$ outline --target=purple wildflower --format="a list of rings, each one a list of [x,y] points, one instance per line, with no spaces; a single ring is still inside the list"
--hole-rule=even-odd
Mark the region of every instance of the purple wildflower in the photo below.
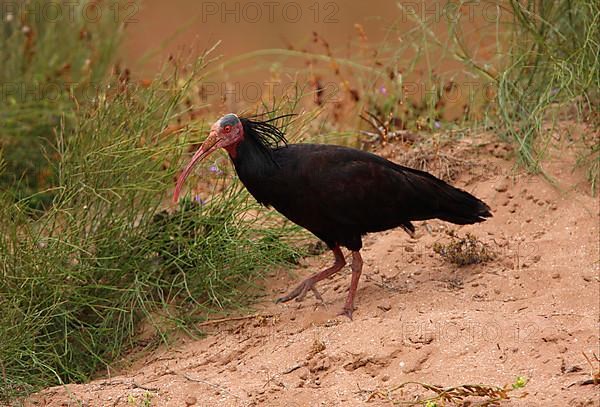
[[[222,172],[216,164],[214,164],[209,167],[209,171],[216,174],[222,174]]]
[[[205,204],[205,201],[202,199],[200,195],[195,195],[194,197],[194,201],[202,206],[206,205]]]

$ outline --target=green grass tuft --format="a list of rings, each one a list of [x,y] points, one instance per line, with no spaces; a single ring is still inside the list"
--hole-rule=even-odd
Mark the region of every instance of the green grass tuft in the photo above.
[[[275,215],[261,210],[237,181],[225,180],[224,191],[204,204],[185,202],[171,211],[165,211],[183,144],[177,136],[158,137],[187,112],[183,100],[204,65],[202,59],[187,68],[189,74],[183,77],[177,69],[164,75],[148,88],[131,86],[121,89],[111,87],[99,94],[96,104],[82,112],[73,129],[63,127],[57,136],[56,184],[51,205],[43,212],[32,210],[24,200],[15,202],[11,194],[0,194],[0,321],[0,359],[5,376],[0,376],[0,399],[5,399],[51,385],[88,380],[136,345],[136,336],[141,322],[154,328],[159,338],[165,339],[168,331],[175,328],[194,329],[193,322],[206,318],[209,313],[246,304],[255,290],[256,279],[273,266],[294,264],[299,254],[287,237],[299,230]],[[182,131],[183,137],[195,130],[191,125]]]
[[[576,116],[567,118],[591,121],[589,113],[599,107],[600,71],[600,7],[597,2],[585,0],[566,0],[547,2],[542,0],[525,2],[512,0],[507,3],[512,16],[510,27],[513,39],[507,54],[507,62],[496,79],[498,88],[497,106],[499,118],[503,126],[505,136],[516,143],[519,160],[530,170],[536,172],[540,170],[540,161],[543,157],[543,132],[560,118],[564,118],[565,108],[576,107]]]

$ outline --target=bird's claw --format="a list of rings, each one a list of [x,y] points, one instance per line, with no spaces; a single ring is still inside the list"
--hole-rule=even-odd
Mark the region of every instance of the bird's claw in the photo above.
[[[348,307],[344,306],[344,308],[337,314],[340,316],[345,316],[349,318],[351,320],[353,320],[353,307]]]
[[[311,290],[319,301],[323,302],[323,298],[315,287],[315,283],[310,279],[306,279],[300,284],[292,291],[288,294],[284,296],[277,299],[276,302],[277,303],[287,302],[293,299],[296,299],[296,301],[302,301],[305,297],[308,291]]]
[[[311,286],[311,290],[315,296],[316,299],[321,302],[325,302],[324,301],[321,295],[314,285],[312,288]]]

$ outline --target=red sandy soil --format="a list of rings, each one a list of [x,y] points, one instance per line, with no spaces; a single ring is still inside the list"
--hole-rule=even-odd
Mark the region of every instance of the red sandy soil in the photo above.
[[[592,354],[599,355],[599,205],[597,197],[592,197],[583,170],[573,170],[575,157],[561,144],[570,143],[559,131],[556,154],[545,161],[545,169],[558,183],[558,188],[539,177],[516,172],[507,147],[489,142],[462,141],[448,150],[463,162],[453,183],[476,194],[491,206],[495,216],[483,224],[461,227],[437,221],[420,222],[414,239],[400,229],[366,236],[363,256],[365,263],[353,321],[336,315],[343,305],[350,278],[349,266],[319,287],[326,303],[319,303],[310,293],[302,303],[274,304],[271,300],[294,287],[301,279],[331,263],[331,253],[303,260],[300,268],[290,273],[278,271],[268,278],[266,300],[255,305],[256,316],[207,324],[208,336],[199,340],[185,339],[175,347],[161,349],[134,362],[121,372],[88,383],[47,389],[26,400],[26,406],[323,406],[394,405],[390,400],[405,401],[432,394],[412,384],[402,390],[389,391],[404,382],[415,381],[443,386],[456,386],[464,384],[511,385],[519,375],[529,380],[524,389],[508,393],[512,398],[499,404],[509,406],[600,406],[598,384],[580,384],[600,369]],[[432,251],[434,242],[448,242],[448,229],[463,237],[468,231],[499,254],[495,261],[457,268]],[[401,147],[389,146],[380,152],[401,162]],[[587,364],[585,353],[594,365]]]

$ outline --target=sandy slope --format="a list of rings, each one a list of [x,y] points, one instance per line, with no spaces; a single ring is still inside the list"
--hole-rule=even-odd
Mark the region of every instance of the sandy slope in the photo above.
[[[590,378],[590,368],[581,352],[599,354],[599,210],[597,198],[591,197],[582,172],[572,172],[574,158],[559,154],[548,162],[548,170],[559,182],[560,190],[537,177],[514,174],[501,146],[474,149],[464,144],[456,149],[469,165],[459,171],[455,184],[475,193],[493,208],[494,217],[482,225],[459,227],[436,221],[420,224],[415,240],[399,230],[368,236],[364,244],[365,273],[360,284],[354,322],[336,315],[343,303],[350,272],[348,265],[340,274],[320,286],[326,304],[319,304],[310,294],[304,302],[278,306],[269,301],[292,287],[311,272],[330,263],[330,253],[306,260],[295,276],[279,271],[268,280],[269,294],[266,301],[256,306],[259,317],[215,324],[205,339],[183,343],[175,349],[159,351],[137,362],[125,373],[86,384],[48,389],[28,400],[27,405],[72,406],[121,406],[142,405],[146,397],[152,406],[328,406],[391,405],[386,397],[404,401],[425,393],[413,386],[389,394],[385,391],[409,380],[447,386],[476,383],[505,386],[521,375],[529,379],[522,399],[512,399],[502,405],[519,406],[600,406],[598,386],[573,384]],[[435,241],[446,241],[448,228],[462,235],[469,230],[499,253],[498,259],[487,264],[458,268],[443,261],[430,247]],[[393,157],[399,153],[393,147],[385,152]]]

